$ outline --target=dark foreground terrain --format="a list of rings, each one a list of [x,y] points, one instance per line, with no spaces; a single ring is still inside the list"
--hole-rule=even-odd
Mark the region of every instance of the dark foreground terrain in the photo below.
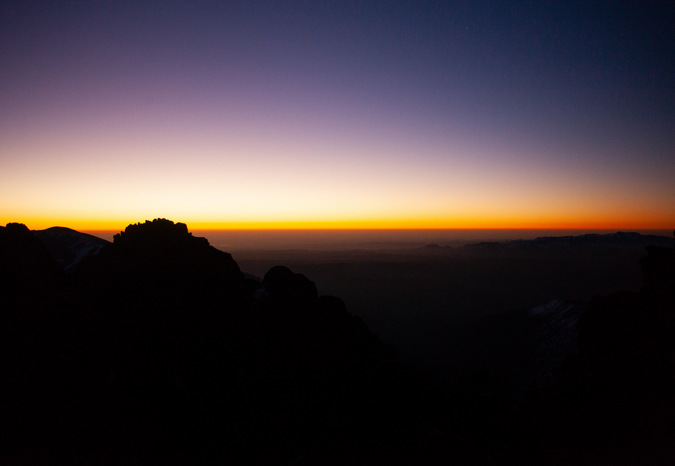
[[[417,257],[386,255],[354,267],[344,256],[294,263],[277,262],[262,270],[260,257],[237,261],[189,233],[185,225],[160,219],[130,226],[110,243],[63,228],[33,232],[19,223],[0,228],[0,463],[9,464],[426,464],[673,464],[675,451],[675,248],[664,238],[646,241],[663,245],[644,248],[645,239],[638,236],[584,237],[475,245],[474,249],[424,248]],[[360,286],[344,286],[360,315],[387,334],[386,342],[398,343],[395,329],[414,327],[400,342],[407,348],[403,352],[382,341],[336,297],[320,295],[314,283],[286,265],[317,279],[327,264],[344,264],[342,284],[361,279]],[[455,318],[447,319],[447,292],[457,291]],[[414,355],[413,347],[428,334],[432,342]],[[636,273],[622,273],[626,250]],[[392,312],[368,308],[368,304],[390,302]],[[429,371],[417,362],[439,355]],[[602,272],[606,260],[617,260],[609,273]],[[340,292],[340,281],[332,280],[330,293]],[[387,325],[387,316],[402,320]],[[599,289],[604,296],[589,299]],[[439,331],[423,333],[423,326]]]

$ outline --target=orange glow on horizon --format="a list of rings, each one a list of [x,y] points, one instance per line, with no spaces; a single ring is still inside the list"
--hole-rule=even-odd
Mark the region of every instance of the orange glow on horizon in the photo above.
[[[330,220],[326,220],[255,221],[209,221],[158,215],[151,218],[120,220],[115,219],[53,218],[28,217],[24,218],[4,219],[2,225],[12,222],[24,223],[29,229],[40,230],[55,226],[67,227],[80,231],[95,232],[123,231],[128,225],[158,218],[167,218],[172,221],[185,223],[190,231],[243,230],[430,230],[495,229],[506,230],[510,229],[589,230],[628,230],[632,229],[651,230],[671,230],[675,223],[669,219],[631,218],[580,219],[566,218],[557,219],[552,216],[546,219],[526,218],[493,218],[419,219]]]

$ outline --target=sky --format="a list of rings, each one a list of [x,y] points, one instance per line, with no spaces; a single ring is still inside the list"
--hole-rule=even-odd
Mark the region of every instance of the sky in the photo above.
[[[204,228],[674,228],[675,212],[675,9],[671,2],[571,1],[241,1],[28,1],[0,2],[0,223],[19,221],[34,229],[58,225],[79,229],[123,229],[127,224],[162,217]]]

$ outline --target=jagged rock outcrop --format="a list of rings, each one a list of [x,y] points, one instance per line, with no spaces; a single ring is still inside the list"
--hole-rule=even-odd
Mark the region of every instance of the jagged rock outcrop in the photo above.
[[[390,411],[389,402],[398,396],[388,389],[381,374],[391,372],[391,354],[358,318],[348,313],[340,299],[319,296],[313,281],[284,267],[272,268],[261,283],[245,278],[230,255],[211,247],[206,239],[193,237],[184,224],[158,219],[129,226],[95,254],[88,254],[66,275],[41,241],[24,226],[11,224],[0,230],[0,266],[5,290],[22,289],[2,296],[3,316],[32,315],[32,319],[4,319],[3,335],[19,335],[2,340],[2,432],[8,433],[0,442],[0,460],[37,455],[49,462],[99,458],[106,451],[125,463],[141,456],[149,461],[230,461],[251,463],[261,459],[287,461],[318,446],[323,449],[338,436],[391,429],[386,421],[377,420]]]

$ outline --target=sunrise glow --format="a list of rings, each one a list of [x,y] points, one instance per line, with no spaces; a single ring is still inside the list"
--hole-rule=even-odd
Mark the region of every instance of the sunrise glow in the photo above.
[[[84,230],[123,229],[127,224],[163,216],[197,229],[498,228],[672,228],[675,223],[675,148],[671,62],[653,38],[660,30],[633,31],[630,23],[603,22],[616,11],[597,9],[587,23],[570,32],[564,18],[575,19],[575,11],[494,11],[484,18],[472,10],[397,2],[384,9],[308,6],[295,10],[270,3],[267,10],[214,4],[198,6],[169,2],[164,8],[83,6],[80,12],[57,7],[4,7],[1,17],[3,67],[0,71],[0,223],[21,222],[36,230],[58,224]],[[573,34],[579,34],[600,50],[575,43]],[[546,24],[540,31],[528,18]]]

